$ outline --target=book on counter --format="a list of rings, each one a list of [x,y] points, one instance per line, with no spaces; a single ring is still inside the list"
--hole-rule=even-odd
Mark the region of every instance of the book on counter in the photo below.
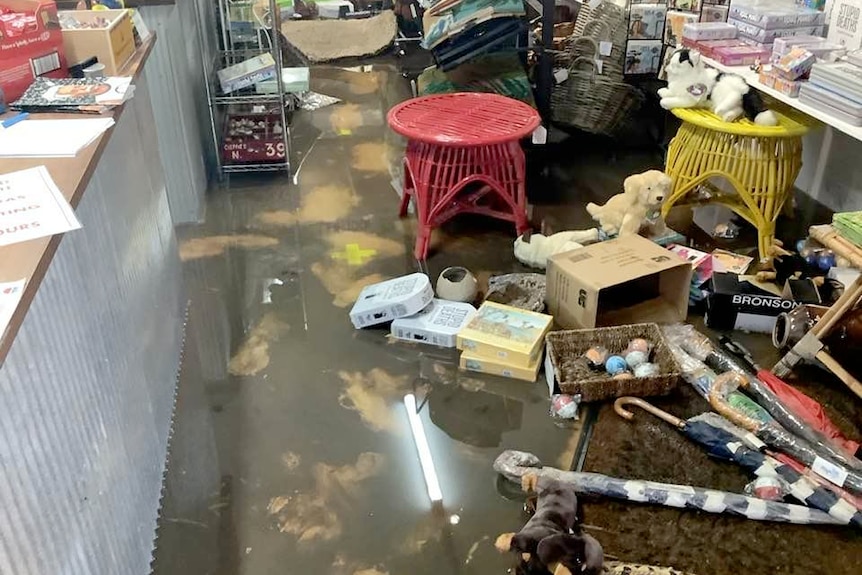
[[[55,79],[40,77],[35,80],[19,99],[10,105],[14,109],[31,112],[80,112],[101,113],[109,111],[132,97],[134,90],[131,77],[75,78]]]
[[[485,301],[469,324],[457,334],[457,348],[474,358],[484,358],[515,367],[533,369],[541,358],[545,336],[551,326],[553,319],[550,315],[537,313],[493,302]]]

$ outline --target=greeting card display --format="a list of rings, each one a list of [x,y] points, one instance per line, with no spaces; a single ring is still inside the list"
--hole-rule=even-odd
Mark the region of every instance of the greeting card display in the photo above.
[[[627,43],[625,65],[625,74],[630,75],[657,74],[661,65],[663,43],[659,40],[629,40]]]
[[[628,39],[661,39],[665,28],[666,4],[638,4],[631,6],[629,20]]]

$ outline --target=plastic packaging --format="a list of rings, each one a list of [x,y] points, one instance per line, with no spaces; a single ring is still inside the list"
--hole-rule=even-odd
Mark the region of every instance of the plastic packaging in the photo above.
[[[637,350],[633,351],[628,351],[625,355],[625,360],[629,368],[635,369],[639,366],[648,362],[648,354],[642,351]]]
[[[770,501],[782,501],[788,493],[786,485],[783,481],[775,477],[759,477],[746,485],[743,492],[747,495]]]
[[[581,398],[580,394],[573,395],[561,394],[556,394],[551,397],[550,416],[556,419],[574,420],[578,420],[578,411]]]
[[[584,356],[587,360],[590,366],[595,369],[599,369],[603,368],[605,363],[609,356],[608,350],[602,346],[593,346],[584,353]]]
[[[618,355],[613,355],[608,357],[605,363],[605,368],[608,374],[612,375],[616,375],[625,372],[627,368],[626,360],[622,357]]]
[[[652,377],[656,376],[660,373],[660,369],[658,365],[651,363],[646,363],[639,365],[635,368],[634,373],[635,377]]]
[[[709,391],[716,376],[715,372],[712,370],[701,361],[693,357],[684,351],[681,346],[674,342],[668,333],[668,329],[673,329],[673,327],[666,326],[663,330],[669,341],[669,348],[680,367],[683,378],[702,396],[707,400]]]
[[[311,91],[302,93],[299,97],[300,108],[306,111],[312,111],[331,105],[341,102],[340,99]]]
[[[822,511],[804,506],[774,502],[765,507],[752,498],[740,494],[682,485],[618,478],[595,473],[564,471],[548,466],[542,466],[541,460],[533,454],[521,451],[507,450],[499,455],[493,465],[494,470],[510,481],[520,484],[522,475],[533,472],[540,478],[547,478],[565,482],[574,486],[578,494],[644,502],[684,509],[700,509],[707,512],[735,515],[755,520],[803,524],[817,524],[846,525],[847,521],[833,517]]]

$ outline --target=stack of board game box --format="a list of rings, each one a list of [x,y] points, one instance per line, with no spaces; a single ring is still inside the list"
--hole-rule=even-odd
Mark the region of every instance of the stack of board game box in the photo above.
[[[796,36],[822,36],[824,32],[825,13],[818,10],[781,1],[747,0],[735,0],[730,7],[728,22],[739,28],[739,36],[757,42],[764,47],[771,47],[775,39]]]
[[[532,382],[536,380],[541,363],[544,346],[544,339],[552,324],[553,318],[549,315],[537,313],[497,303],[487,301],[482,304],[477,313],[467,325],[457,334],[457,348],[462,351],[459,366],[465,370],[493,374]]]
[[[799,92],[799,100],[804,103],[827,113],[854,126],[862,126],[862,67],[857,66],[851,61],[842,61],[834,63],[817,63],[812,66],[810,74],[810,81],[802,85]]]

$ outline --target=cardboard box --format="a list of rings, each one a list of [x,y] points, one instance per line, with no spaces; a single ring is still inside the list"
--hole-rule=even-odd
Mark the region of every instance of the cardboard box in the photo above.
[[[541,353],[537,354],[532,363],[524,366],[509,363],[502,359],[492,358],[476,355],[468,351],[462,352],[459,363],[460,368],[466,371],[470,371],[495,375],[531,382],[535,382],[537,378],[542,358]]]
[[[55,2],[48,0],[0,0],[0,9],[12,12],[3,15],[0,19],[0,86],[4,90],[6,102],[12,102],[19,98],[38,75],[54,78],[62,78],[67,76],[66,61]]]
[[[397,319],[392,322],[391,329],[391,335],[397,339],[425,343],[453,349],[456,345],[458,332],[468,324],[477,313],[475,308],[469,303],[456,302],[439,299],[433,299],[429,305],[417,314]]]
[[[640,236],[628,236],[591,245],[575,251],[559,254],[550,258],[547,270],[547,308],[558,324],[565,328],[584,328],[646,322],[662,323],[684,321],[687,315],[692,268],[690,264],[676,255]]]
[[[735,273],[714,273],[706,301],[705,323],[708,327],[719,330],[738,330],[767,333],[772,333],[776,318],[781,312],[789,312],[800,304],[769,292],[739,278]]]
[[[362,328],[387,322],[402,317],[413,315],[424,309],[433,299],[433,291],[430,281],[424,273],[415,273],[409,275],[366,286],[360,293],[350,313],[350,318],[355,328]]]
[[[549,330],[554,318],[548,315],[533,312],[493,302],[485,301],[470,323],[457,334],[457,348],[471,355],[504,362],[509,365],[531,368],[540,357],[544,342],[544,337]]]
[[[127,10],[78,11],[60,11],[60,17],[73,19],[85,23],[97,23],[105,19],[109,21],[108,26],[97,28],[62,29],[62,34],[64,47],[68,60],[74,64],[96,57],[99,63],[105,65],[105,75],[119,75],[122,69],[135,52],[134,33],[131,16]]]

